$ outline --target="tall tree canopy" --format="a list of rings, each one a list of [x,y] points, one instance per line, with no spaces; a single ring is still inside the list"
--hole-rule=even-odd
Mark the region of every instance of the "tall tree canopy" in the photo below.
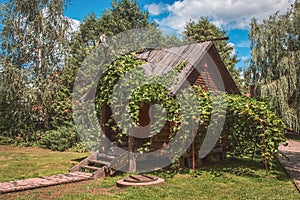
[[[251,41],[251,48],[252,60],[251,65],[247,70],[247,74],[252,95],[258,98],[267,99],[273,102],[277,114],[283,118],[289,129],[300,132],[300,59],[300,4],[297,0],[288,11],[281,15],[277,13],[260,23],[255,19],[252,20],[249,36]]]
[[[135,0],[113,0],[111,4],[112,8],[105,10],[99,19],[94,13],[91,13],[85,17],[83,21],[80,25],[80,30],[76,38],[81,40],[86,44],[89,40],[96,42],[99,38],[100,34],[105,34],[109,37],[120,33],[129,30],[139,28],[143,28],[151,26],[156,26],[155,23],[150,22],[148,12],[144,12]]]
[[[71,103],[73,89],[73,85],[77,71],[81,66],[85,59],[97,45],[99,41],[99,36],[104,33],[108,36],[108,44],[110,44],[110,37],[125,31],[137,28],[141,28],[152,27],[157,28],[155,24],[150,22],[149,17],[147,12],[143,12],[142,9],[135,0],[114,0],[112,3],[112,8],[106,10],[99,19],[94,13],[92,13],[86,16],[81,24],[80,23],[79,31],[73,34],[72,41],[70,48],[70,52],[71,56],[60,77],[63,84],[60,88],[60,90],[56,95],[55,101],[52,105],[54,110],[56,107],[56,115],[55,117],[60,123],[68,121],[72,122],[72,112],[69,112],[72,106]],[[161,33],[159,31],[157,36],[161,37]]]
[[[100,24],[102,32],[104,32],[108,35],[112,35],[120,33],[124,31],[138,28],[142,28],[146,27],[150,25],[154,25],[154,23],[150,22],[149,21],[149,16],[148,12],[144,12],[135,0],[113,0],[112,3],[112,9],[109,9],[105,11],[100,20]]]
[[[52,0],[29,0],[25,1],[9,0],[3,8],[1,15],[1,22],[3,26],[1,33],[1,40],[2,44],[1,59],[3,70],[3,79],[2,86],[3,100],[6,105],[5,111],[6,127],[12,135],[25,139],[30,139],[31,135],[37,128],[48,129],[49,125],[50,105],[52,101],[52,96],[56,86],[54,77],[63,66],[65,57],[64,53],[67,45],[68,36],[67,31],[69,27],[68,22],[63,14],[66,1],[62,0],[50,1]]]
[[[188,22],[185,27],[185,32],[184,30],[183,35],[184,39],[191,39],[194,41],[201,41],[209,39],[219,38],[223,38],[227,36],[225,31],[219,28],[210,22],[207,18],[203,17],[201,17],[197,22],[193,21]],[[236,63],[238,62],[237,55],[233,54],[234,47],[231,45],[225,40],[221,40],[219,41],[215,41],[216,46],[221,57],[225,65],[231,74],[235,81],[239,87],[239,89],[242,89],[242,83],[239,76],[241,70],[237,69],[234,68]]]

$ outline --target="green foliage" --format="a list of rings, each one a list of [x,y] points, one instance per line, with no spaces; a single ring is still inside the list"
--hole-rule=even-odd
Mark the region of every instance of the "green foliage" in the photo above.
[[[111,36],[125,31],[128,30],[140,28],[144,28],[150,26],[156,26],[155,22],[154,24],[149,22],[149,17],[148,12],[144,12],[135,0],[113,0],[112,3],[112,9],[106,10],[99,21],[100,28],[101,32],[107,34],[105,35]]]
[[[99,36],[104,33],[106,36],[110,37],[128,30],[140,28],[152,27],[156,27],[156,23],[149,22],[149,18],[148,13],[143,11],[141,7],[139,6],[135,0],[114,0],[112,3],[112,8],[105,10],[100,18],[97,18],[95,14],[92,13],[85,17],[83,21],[80,25],[80,30],[74,37],[75,40],[80,41],[82,46],[86,46],[89,41],[93,43],[97,47],[99,40]],[[74,50],[80,50],[75,47],[74,45]]]
[[[99,19],[93,13],[87,16],[80,25],[80,30],[74,34],[70,49],[71,56],[68,61],[62,72],[55,77],[60,84],[54,96],[54,101],[51,105],[53,113],[51,120],[57,127],[66,122],[72,122],[72,96],[74,81],[77,74],[80,73],[78,70],[84,63],[87,56],[92,54],[96,51],[103,51],[100,47],[96,48],[99,43],[99,36],[104,32],[108,37],[108,45],[113,46],[113,36],[123,31],[129,30],[133,28],[144,28],[150,26],[155,29],[156,27],[154,24],[149,22],[148,14],[141,9],[135,1],[121,0],[123,1],[114,1],[112,8],[107,10]],[[100,95],[108,95],[105,88],[102,88],[102,85],[107,85],[106,89],[114,86],[117,77],[111,76],[111,78],[104,80],[100,85],[99,91],[102,91]],[[169,37],[163,42],[167,45],[175,41],[174,37]],[[125,68],[134,67],[130,61]],[[157,37],[160,38],[161,34],[157,28]],[[98,68],[100,66],[94,66],[97,61],[92,63],[93,67]],[[123,63],[120,63],[120,70],[124,70],[121,65]],[[98,57],[93,59],[98,60],[102,60]],[[114,55],[117,60],[119,55]],[[84,76],[89,76],[90,75],[84,74]],[[118,72],[114,75],[118,76]],[[125,40],[127,38],[121,38]],[[115,49],[112,46],[111,49]],[[107,70],[109,71],[109,65]]]
[[[54,82],[58,83],[57,87],[53,88],[53,100],[50,105],[49,109],[51,113],[50,119],[50,123],[55,130],[61,126],[68,126],[73,124],[72,114],[73,116],[72,103],[72,96],[74,83],[76,75],[81,72],[77,71],[84,63],[87,56],[94,52],[93,50],[98,46],[100,34],[104,33],[109,36],[114,35],[132,28],[140,28],[148,26],[155,26],[149,22],[148,15],[147,13],[142,11],[135,1],[115,1],[113,4],[113,8],[108,10],[98,19],[93,13],[87,16],[80,25],[80,30],[72,35],[72,41],[70,45],[70,55],[63,69],[57,73],[53,74],[52,79]],[[101,88],[101,85],[107,85],[107,88],[113,87],[113,80],[109,79],[103,82],[100,86],[101,95],[107,95],[105,88]],[[125,67],[133,67],[130,62]],[[169,43],[175,39],[170,39],[165,43]],[[112,41],[107,41],[110,46]],[[92,66],[96,68],[100,66]],[[157,34],[160,34],[159,30]],[[99,60],[99,57],[95,58]],[[111,78],[115,80],[117,78]]]
[[[295,1],[291,8],[286,13],[282,14],[277,13],[264,20],[262,23],[258,23],[256,19],[253,19],[251,23],[251,30],[249,34],[251,42],[251,53],[252,57],[251,62],[251,66],[247,69],[245,77],[247,77],[249,87],[253,96],[259,99],[265,99],[271,101],[275,108],[275,112],[283,119],[287,126],[287,128],[300,133],[300,83],[299,79],[300,73],[299,61],[300,55],[299,30],[300,14],[300,5],[299,1]]]
[[[1,97],[0,108],[0,125],[2,141],[7,142],[5,138],[13,138],[16,143],[31,144],[38,141],[40,146],[61,151],[69,149],[84,151],[86,146],[80,142],[72,120],[72,96],[74,81],[78,70],[86,58],[98,44],[99,34],[104,33],[111,36],[133,28],[152,27],[157,28],[156,24],[149,22],[148,13],[142,11],[135,1],[125,0],[112,2],[112,9],[107,10],[99,20],[92,14],[86,17],[84,21],[80,26],[80,31],[73,35],[68,60],[61,61],[65,54],[63,50],[67,43],[67,33],[68,24],[62,17],[64,1],[29,1],[23,2],[11,0],[5,7],[2,17],[3,30],[1,34],[3,50],[1,56],[3,69],[3,73],[0,90]],[[116,99],[113,98],[113,92],[118,81],[124,78],[125,84],[117,89],[123,90],[129,85],[138,85],[132,93],[126,112],[118,112],[129,127],[123,127],[120,136],[127,136],[129,129],[139,124],[140,107],[143,103],[160,104],[167,114],[168,121],[177,124],[173,128],[174,134],[182,131],[181,140],[185,141],[189,129],[184,127],[191,125],[191,120],[182,118],[181,111],[186,110],[195,117],[201,117],[199,139],[203,139],[210,120],[212,108],[212,100],[210,95],[196,88],[199,99],[186,95],[182,99],[200,103],[197,109],[183,105],[179,105],[175,98],[168,93],[168,89],[174,78],[185,67],[186,61],[182,63],[169,73],[145,84],[139,85],[144,72],[141,66],[142,62],[138,60],[132,55],[117,55],[115,61],[107,65],[98,85],[95,106],[100,119],[100,110],[104,103],[115,106],[117,110],[122,108],[123,104],[116,104]],[[270,110],[269,106],[263,103],[237,96],[229,96],[226,100],[229,106],[225,129],[229,135],[229,144],[232,148],[232,154],[240,156],[251,155],[266,156],[271,162],[277,152],[276,148],[282,139],[282,123]],[[186,25],[185,35],[195,40],[207,39],[207,37],[225,37],[225,32],[210,24],[206,19],[202,18],[199,23],[191,22]],[[225,41],[221,41],[216,44],[230,72],[237,76],[239,72],[233,71],[233,66],[237,62],[236,57],[229,57],[232,49]],[[178,38],[171,36],[164,37],[159,31],[155,35],[157,41],[167,46],[181,43]],[[156,133],[162,119],[156,119],[157,123],[152,128],[152,132]],[[135,79],[125,79],[125,74],[134,71]],[[118,127],[109,120],[106,125],[118,131]],[[43,13],[48,6],[47,19]],[[128,119],[133,119],[135,124],[129,123]],[[93,42],[94,46],[88,45],[89,40]],[[265,144],[260,140],[263,136],[265,140]],[[95,130],[87,130],[91,132]]]
[[[43,1],[34,0],[26,1],[20,1],[10,0],[1,11],[1,23],[3,26],[1,32],[2,51],[1,52],[1,66],[3,67],[2,78],[2,88],[0,92],[2,93],[2,103],[6,104],[4,112],[5,114],[5,132],[12,138],[28,143],[36,140],[35,133],[38,129],[50,129],[51,125],[49,124],[50,114],[50,106],[52,101],[53,89],[58,86],[51,78],[52,74],[63,67],[66,47],[68,43],[68,36],[67,31],[69,27],[69,22],[63,17],[63,11],[66,1],[51,1],[47,0]]]
[[[105,102],[109,105],[111,105],[111,96],[116,83],[117,83],[121,76],[124,76],[126,72],[127,72],[141,65],[143,62],[134,58],[133,54],[129,55],[122,55],[118,56],[114,62],[106,66],[104,71],[103,74],[103,78],[100,79],[99,85],[97,90],[99,91],[97,101],[99,101],[99,105],[101,106],[101,104]]]
[[[53,99],[51,103],[51,105],[49,105],[49,112],[51,113],[50,117],[49,122],[50,123],[52,128],[57,128],[63,126],[74,126],[74,124],[72,118],[72,96],[73,82],[75,78],[75,74],[73,74],[77,71],[72,70],[71,71],[69,66],[66,66],[63,70],[63,71],[53,74],[52,78],[53,82],[57,82],[57,86],[52,89],[53,91],[53,96],[52,94]]]
[[[275,156],[278,155],[278,147],[280,143],[285,141],[284,134],[284,124],[281,119],[277,117],[268,103],[239,95],[234,95],[226,94],[226,100],[227,108],[226,119],[221,136],[223,148],[227,150],[229,154],[238,157],[250,157],[255,158],[257,157],[263,161],[266,157],[268,163],[271,167],[275,160]],[[212,106],[212,101],[214,97],[205,92],[204,93],[200,87],[195,87],[197,93],[199,97],[200,110],[202,121],[200,124],[199,139],[202,141],[206,133],[206,129],[210,125],[211,111],[216,108]]]
[[[101,27],[99,23],[99,20],[94,13],[91,13],[84,18],[82,23],[80,25],[79,29],[80,29],[79,33],[77,33],[84,44],[87,44],[89,41],[94,43],[94,45],[98,42],[99,38],[99,36],[101,33],[100,28],[101,30]],[[80,38],[76,38],[75,40],[78,39]]]
[[[277,117],[273,111],[271,106],[267,103],[246,97],[237,95],[228,95],[227,99],[228,107],[225,129],[223,129],[229,133],[228,137],[229,143],[232,149],[230,153],[235,156],[249,156],[253,158],[259,156],[263,160],[265,155],[269,164],[272,165],[278,152],[278,147],[280,143],[285,141],[284,134],[284,124],[281,119]]]
[[[104,102],[114,106],[116,114],[121,116],[120,118],[126,126],[120,127],[113,123],[113,117],[106,125],[112,127],[116,132],[118,129],[120,137],[127,136],[129,130],[139,124],[140,108],[144,103],[151,104],[159,104],[166,110],[168,122],[172,122],[178,125],[173,128],[174,133],[180,133],[183,141],[189,130],[182,127],[188,127],[192,120],[182,118],[182,110],[188,110],[190,114],[194,112],[194,118],[200,117],[199,131],[196,140],[203,141],[211,121],[212,110],[216,115],[226,115],[226,120],[223,129],[222,136],[225,141],[223,148],[227,149],[231,155],[242,157],[258,157],[264,161],[265,156],[270,166],[274,161],[275,157],[278,153],[278,147],[280,143],[284,141],[283,131],[284,127],[282,120],[278,118],[272,110],[272,107],[267,103],[239,95],[226,95],[227,110],[223,111],[218,111],[218,103],[222,97],[216,96],[203,91],[199,86],[193,86],[198,98],[193,101],[198,102],[198,108],[187,108],[178,103],[176,99],[168,93],[168,88],[176,74],[186,65],[184,61],[172,71],[152,82],[140,84],[144,73],[143,68],[138,66],[142,63],[130,54],[125,56],[121,56],[113,63],[108,66],[99,84],[96,108],[99,111]],[[124,100],[119,102],[120,94],[116,99],[112,96],[113,92],[124,91],[131,85],[135,86],[127,93],[132,95]],[[159,133],[159,130],[154,129],[166,120],[159,117],[154,120],[158,123],[152,127],[151,131],[155,134]],[[120,79],[124,81],[122,85],[115,86]],[[192,101],[193,97],[187,96],[185,101]],[[130,123],[132,119],[136,124]],[[129,104],[125,105],[128,101],[129,98]],[[132,77],[127,79],[123,77]]]
[[[99,116],[103,103],[114,107],[114,115],[120,115],[123,127],[118,127],[115,123],[113,119],[116,116],[110,116],[111,118],[105,126],[111,127],[114,131],[119,131],[118,137],[128,136],[129,131],[140,123],[139,119],[141,108],[144,104],[157,105],[161,106],[167,115],[167,122],[172,122],[178,125],[183,122],[182,116],[180,116],[180,109],[186,109],[190,110],[192,108],[183,108],[172,95],[170,95],[168,89],[171,85],[176,75],[183,69],[187,62],[183,62],[177,66],[175,70],[156,78],[152,77],[148,80],[144,75],[144,70],[140,65],[143,63],[135,58],[133,53],[132,55],[127,55],[119,56],[118,59],[107,67],[101,79],[97,90],[98,94],[96,100],[96,108]],[[151,126],[151,134],[158,134],[160,131],[161,125],[165,123],[166,119],[162,116],[154,116],[156,118],[153,119],[156,123]],[[116,83],[122,79],[122,84],[116,87]],[[122,97],[123,93],[127,94],[131,94],[130,97]],[[173,131],[177,132],[179,126],[175,126]],[[113,93],[119,95],[113,97]],[[186,124],[190,123],[185,119]],[[127,88],[131,88],[129,92]],[[129,104],[127,105],[128,100],[129,100]]]
[[[99,36],[102,32],[111,35],[133,28],[139,28],[149,26],[157,26],[149,22],[148,14],[141,9],[135,1],[114,1],[112,9],[106,11],[101,18],[97,19],[95,15],[91,14],[84,19],[80,26],[80,31],[73,34],[70,48],[66,48],[70,34],[65,32],[69,29],[69,24],[63,16],[63,10],[66,1],[38,1],[34,0],[23,2],[10,0],[3,8],[1,13],[3,28],[1,34],[2,42],[2,58],[3,74],[0,91],[1,93],[1,101],[0,126],[2,133],[9,137],[14,138],[26,143],[36,142],[39,138],[35,133],[38,130],[44,130],[57,129],[61,126],[68,126],[73,124],[72,117],[72,98],[73,86],[77,71],[82,64],[86,56],[90,54],[94,47],[98,45]],[[65,49],[70,49],[69,56],[64,56]],[[91,40],[94,46],[87,44]],[[47,18],[45,13],[47,9]],[[171,38],[167,41],[171,42]]]
[[[7,145],[14,144],[15,141],[11,138],[4,136],[0,135],[0,145]]]
[[[53,130],[47,131],[41,135],[41,139],[39,141],[39,146],[44,148],[48,148],[52,150],[59,151],[64,151],[69,149],[77,144],[78,140],[77,134],[75,128],[65,127],[60,127],[56,130]]]

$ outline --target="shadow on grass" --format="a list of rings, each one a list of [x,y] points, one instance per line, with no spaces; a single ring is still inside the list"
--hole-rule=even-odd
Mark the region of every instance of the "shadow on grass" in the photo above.
[[[250,178],[268,178],[286,181],[290,181],[291,180],[284,170],[277,159],[274,164],[272,169],[266,172],[264,164],[261,161],[242,158],[227,158],[226,161],[219,162],[214,164],[206,165],[199,169],[196,169],[194,172],[190,169],[171,170],[169,169],[154,172],[150,173],[163,178],[171,178],[175,176],[173,175],[180,174],[189,174],[192,176],[197,177],[204,173],[207,173],[215,177],[220,177],[226,174],[230,174]]]
[[[284,180],[289,181],[290,179],[288,175],[287,175],[277,159],[270,170],[269,168],[267,173],[265,166],[263,162],[255,159],[254,160],[245,158],[228,158],[225,162],[216,165],[206,166],[202,169],[208,171],[215,170],[232,174],[239,176],[241,176],[253,178],[273,178],[279,180]]]
[[[204,165],[201,169],[197,169],[193,172],[192,170],[187,168],[183,169],[173,169],[170,166],[162,170],[146,173],[147,174],[155,175],[165,179],[172,178],[177,174],[189,174],[195,177],[201,176],[204,172],[216,177],[224,176],[226,174],[230,174],[238,176],[253,178],[269,178],[286,181],[290,181],[290,178],[282,167],[277,159],[276,160],[271,170],[266,173],[265,167],[263,162],[256,159],[253,160],[248,158],[237,158],[231,157],[223,161],[217,163]],[[127,173],[122,172],[118,170],[113,176],[125,176]],[[74,161],[79,162],[85,159],[87,156],[80,158],[71,160]]]

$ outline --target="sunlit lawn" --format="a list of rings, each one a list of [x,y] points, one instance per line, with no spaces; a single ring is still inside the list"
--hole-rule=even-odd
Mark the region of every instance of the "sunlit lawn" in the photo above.
[[[192,177],[190,173],[186,172],[172,176],[166,173],[161,173],[155,174],[167,180],[164,184],[157,186],[119,189],[115,185],[116,181],[126,175],[120,175],[103,179],[44,188],[27,191],[8,194],[0,195],[0,199],[138,199],[156,199],[166,199],[170,200],[177,199],[192,199],[194,200],[203,199],[285,199],[289,200],[296,199],[300,199],[300,195],[293,185],[292,181],[288,178],[280,167],[271,171],[267,176],[262,164],[258,162],[246,160],[234,160],[232,159],[216,166],[206,167],[196,172],[197,177]],[[56,152],[35,148],[25,148],[4,146],[0,146],[0,156],[1,160],[0,165],[1,169],[0,176],[1,181],[55,174],[58,173],[66,173],[70,167],[88,154],[84,154],[69,152]]]
[[[77,163],[76,159],[77,160],[87,156],[88,153],[62,152],[57,152],[38,148],[24,147],[16,147],[0,145],[0,182],[15,180],[33,177],[38,177],[48,175],[52,175],[60,173],[66,173],[73,165]]]

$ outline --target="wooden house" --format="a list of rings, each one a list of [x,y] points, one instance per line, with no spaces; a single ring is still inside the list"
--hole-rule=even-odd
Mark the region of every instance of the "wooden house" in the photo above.
[[[211,41],[207,41],[205,42],[197,43],[162,49],[157,49],[135,54],[137,58],[146,62],[143,66],[146,75],[160,76],[167,73],[185,61],[187,63],[182,70],[178,73],[176,81],[168,88],[170,91],[170,95],[175,94],[180,89],[184,82],[188,81],[189,85],[197,85],[202,87],[204,91],[224,91],[231,94],[241,94],[229,72],[223,62],[213,42]],[[169,143],[170,129],[170,124],[166,123],[161,131],[161,134],[157,134],[150,138],[142,139],[145,140],[151,141],[151,149],[156,150],[161,148]],[[106,135],[112,142],[121,139],[116,137],[116,133],[109,127],[104,127],[112,113],[111,110],[108,106],[103,106],[101,123]],[[188,150],[186,154],[182,156],[181,163],[182,167],[190,165],[191,151]],[[140,117],[142,122],[147,117],[149,110],[149,106],[145,106],[141,107],[141,112]],[[128,148],[130,145],[127,138],[123,138],[123,142],[118,144],[122,148]],[[214,158],[214,156],[209,160],[216,160],[220,159],[222,152],[217,150],[218,148],[218,143],[213,151],[220,157]],[[197,166],[201,166],[202,160],[197,160]],[[135,149],[139,148],[135,145]]]
[[[144,61],[146,63],[142,65],[145,72],[145,76],[160,76],[169,72],[179,65],[183,62],[187,62],[185,66],[178,74],[175,81],[169,86],[170,95],[176,95],[177,91],[179,91],[184,82],[187,82],[191,85],[196,85],[201,86],[204,91],[223,91],[232,94],[240,94],[240,92],[222,60],[213,42],[209,41],[197,43],[162,49],[158,49],[136,54],[136,58]],[[134,147],[135,151],[140,147],[139,145],[147,142],[151,142],[151,149],[156,150],[168,145],[170,136],[171,124],[166,123],[159,134],[157,134],[150,138],[142,139],[137,138]],[[140,124],[147,124],[149,119],[148,111],[149,112],[150,105],[146,104],[143,104],[140,109]],[[104,127],[107,136],[112,142],[121,139],[116,137],[116,133],[108,127]],[[123,138],[122,142],[118,144],[121,147],[126,148],[130,145],[127,138]],[[105,106],[102,112],[104,116],[110,116],[112,113],[109,107]],[[103,117],[102,120],[102,124],[105,124],[110,117]],[[214,150],[214,152],[223,154],[220,149],[218,152],[218,144]],[[189,160],[190,155],[186,154],[187,159],[182,160]],[[221,158],[210,158],[210,160],[217,160]],[[220,154],[218,157],[222,157]]]
[[[204,91],[224,91],[231,94],[240,94],[239,90],[221,58],[213,42],[211,41],[206,41],[206,42],[190,44],[181,46],[158,50],[154,50],[138,54],[136,57],[147,62],[148,64],[143,65],[146,75],[151,75],[160,76],[170,71],[184,61],[188,61],[186,65],[177,76],[177,80],[173,83],[169,89],[174,95],[186,80],[191,85],[196,85],[201,86]],[[166,124],[160,134],[155,135],[151,140],[152,146],[154,149],[158,149],[168,144],[170,132],[170,125]],[[207,160],[212,161],[222,159],[224,153],[218,143],[209,156],[207,156]],[[191,156],[191,151],[189,151],[181,158],[181,166],[188,166]],[[197,162],[200,167],[202,159]],[[143,109],[147,112],[147,108]],[[196,158],[198,157],[196,151]]]

